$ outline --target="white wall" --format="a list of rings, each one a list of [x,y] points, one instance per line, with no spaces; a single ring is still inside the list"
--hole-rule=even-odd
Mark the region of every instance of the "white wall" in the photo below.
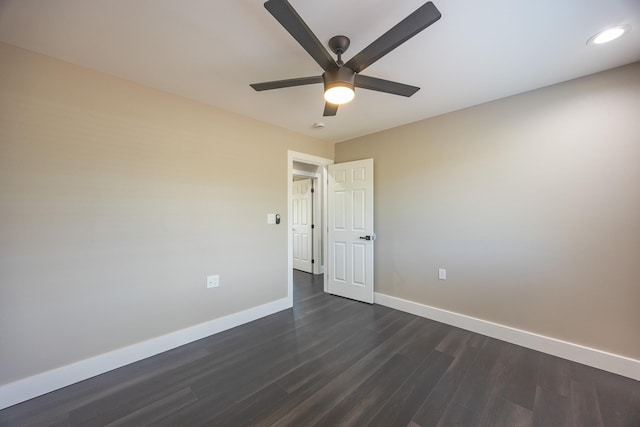
[[[336,162],[374,157],[375,161],[376,292],[640,360],[640,67],[638,63],[337,144]],[[447,268],[448,280],[438,281],[438,268]]]
[[[280,213],[287,224],[287,149],[333,159],[334,145],[317,140],[0,43],[0,357],[0,385],[8,383],[286,297],[287,293],[287,226],[266,225],[266,213]],[[206,275],[219,273],[220,288],[205,289]]]

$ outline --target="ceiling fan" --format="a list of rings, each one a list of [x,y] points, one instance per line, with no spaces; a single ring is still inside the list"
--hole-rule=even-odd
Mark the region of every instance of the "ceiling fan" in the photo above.
[[[324,95],[325,101],[324,116],[335,116],[339,105],[353,100],[355,87],[409,97],[419,90],[419,87],[412,86],[378,78],[361,75],[362,71],[379,59],[441,18],[441,14],[432,2],[427,2],[389,30],[344,64],[342,56],[351,44],[349,38],[343,35],[334,36],[329,41],[328,46],[337,56],[337,61],[333,58],[287,0],[268,0],[263,5],[313,58],[325,72],[320,76],[306,77],[250,84],[253,89],[259,91],[320,83],[324,83],[325,91]]]

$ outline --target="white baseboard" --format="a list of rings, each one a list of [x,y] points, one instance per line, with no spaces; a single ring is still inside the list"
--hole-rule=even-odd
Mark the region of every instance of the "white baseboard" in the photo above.
[[[269,315],[292,307],[291,299],[287,297],[203,323],[106,353],[68,365],[0,386],[0,409],[2,409],[75,383],[186,344]]]
[[[640,360],[633,359],[553,338],[491,322],[449,311],[394,297],[379,293],[375,293],[375,303],[422,317],[474,332],[542,352],[627,377],[640,381]]]

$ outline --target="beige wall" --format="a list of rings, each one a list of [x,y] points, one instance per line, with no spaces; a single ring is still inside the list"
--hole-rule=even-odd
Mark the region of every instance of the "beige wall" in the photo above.
[[[280,213],[287,224],[287,149],[333,159],[335,145],[317,140],[0,43],[0,385],[12,381],[287,296],[287,227],[266,224],[266,213]],[[206,275],[220,273],[220,288],[205,289]]]
[[[376,291],[405,299],[638,359],[640,357],[640,65],[636,64],[445,115],[336,145],[336,162],[372,157],[375,161]],[[448,280],[439,282],[436,269],[447,268]]]

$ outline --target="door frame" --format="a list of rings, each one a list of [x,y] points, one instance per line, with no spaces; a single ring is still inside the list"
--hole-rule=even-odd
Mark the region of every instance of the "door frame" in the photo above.
[[[315,165],[321,167],[321,176],[318,180],[322,182],[322,190],[321,205],[323,230],[321,230],[324,241],[323,250],[323,259],[326,271],[327,257],[327,202],[327,193],[326,189],[327,179],[327,166],[334,163],[334,160],[299,152],[288,150],[287,171],[287,269],[288,281],[287,297],[292,307],[293,305],[293,235],[292,230],[293,226],[292,209],[292,201],[291,197],[292,193],[293,173],[294,169],[293,165],[294,161]],[[325,273],[324,280],[324,291],[327,292],[327,277]]]

